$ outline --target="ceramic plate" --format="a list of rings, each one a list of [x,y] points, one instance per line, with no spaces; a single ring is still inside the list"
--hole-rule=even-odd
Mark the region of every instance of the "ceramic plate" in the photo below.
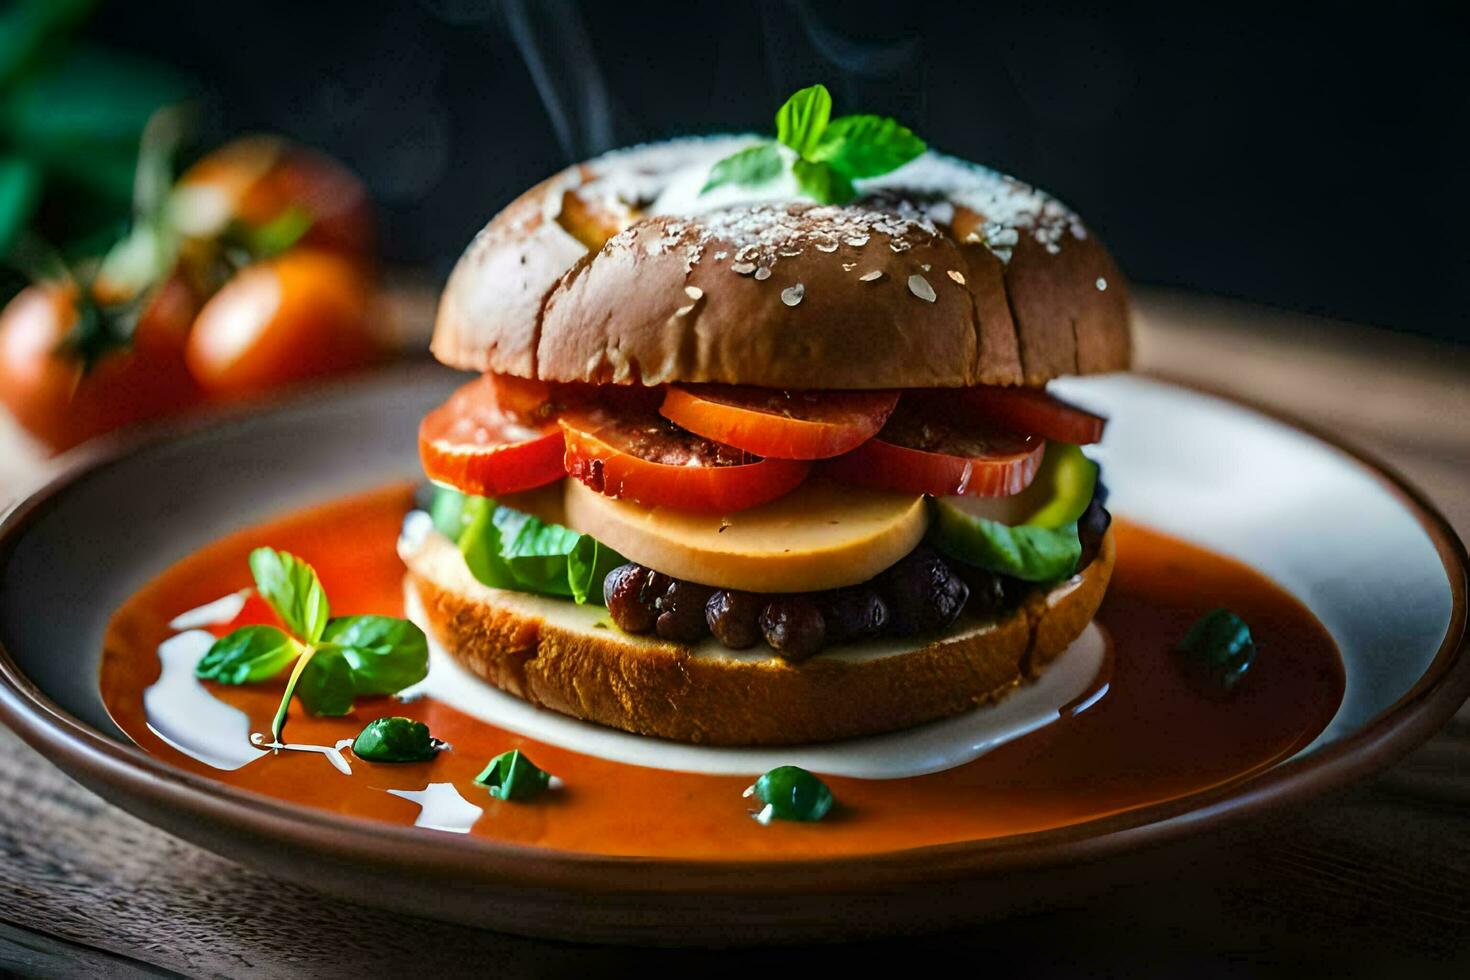
[[[1390,472],[1294,425],[1216,397],[1135,375],[1075,380],[1056,387],[1111,419],[1103,460],[1114,512],[1238,559],[1265,573],[1308,606],[1340,647],[1346,678],[1344,698],[1333,720],[1309,746],[1248,780],[1057,830],[849,858],[757,862],[619,858],[504,844],[338,816],[237,790],[147,755],[120,734],[101,703],[97,683],[101,638],[113,609],[171,563],[229,532],[288,510],[419,475],[414,438],[418,422],[461,378],[427,365],[403,368],[262,411],[87,451],[49,486],[15,506],[0,526],[0,716],[30,743],[98,794],[178,835],[269,871],[357,900],[519,932],[592,940],[683,942],[810,939],[943,926],[1068,894],[1120,873],[1141,845],[1174,843],[1304,798],[1384,766],[1436,731],[1470,693],[1464,548],[1438,514]]]

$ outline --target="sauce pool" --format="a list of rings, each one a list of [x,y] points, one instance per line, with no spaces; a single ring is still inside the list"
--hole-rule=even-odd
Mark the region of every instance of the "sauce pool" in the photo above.
[[[327,746],[355,736],[368,721],[388,714],[420,719],[453,748],[431,762],[389,765],[351,760],[352,776],[340,775],[315,751],[269,754],[227,772],[191,758],[149,729],[143,693],[160,678],[159,645],[175,634],[171,619],[250,585],[247,554],[263,544],[296,553],[317,568],[336,614],[402,614],[404,570],[394,546],[413,493],[406,484],[341,500],[232,534],[171,567],[129,599],[113,617],[105,637],[100,681],[103,700],[116,723],[145,750],[181,768],[237,787],[343,814],[411,825],[425,816],[420,797],[430,784],[450,784],[437,797],[472,822],[469,834],[509,842],[591,853],[699,859],[855,855],[1052,829],[1159,802],[1248,777],[1303,748],[1328,724],[1342,699],[1344,677],[1338,651],[1325,629],[1300,602],[1246,565],[1121,519],[1114,522],[1118,563],[1097,620],[1113,641],[1112,676],[1104,697],[1082,710],[952,770],[899,780],[827,779],[840,805],[819,824],[757,824],[741,794],[754,778],[672,772],[613,762],[539,742],[480,721],[432,700],[365,699],[345,718],[311,718],[292,705],[287,741]],[[1228,700],[1211,700],[1195,691],[1175,661],[1173,646],[1199,615],[1224,605],[1248,621],[1261,649],[1251,673]],[[564,784],[531,804],[495,800],[472,780],[492,756],[517,747]],[[284,680],[249,686],[205,685],[214,697],[244,712],[254,732],[268,731]],[[231,627],[209,627],[219,635],[241,622],[265,620],[257,598]],[[456,789],[467,810],[448,797]]]

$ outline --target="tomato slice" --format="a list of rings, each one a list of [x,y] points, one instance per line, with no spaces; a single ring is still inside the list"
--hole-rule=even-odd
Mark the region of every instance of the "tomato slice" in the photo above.
[[[473,495],[492,496],[536,488],[564,477],[562,431],[555,419],[511,410],[504,403],[515,399],[506,396],[504,379],[487,375],[458,389],[445,404],[426,415],[419,428],[419,445],[422,465],[429,478]]]
[[[495,374],[493,378],[494,395],[498,406],[510,417],[527,425],[554,419],[561,411],[571,406],[585,404],[598,397],[598,386],[580,383],[554,382]]]
[[[923,401],[903,402],[878,435],[855,450],[825,464],[825,472],[836,479],[865,486],[935,496],[1007,496],[1024,490],[1036,476],[1044,453],[1045,440],[1031,435],[1020,435],[934,411]]]
[[[565,472],[606,496],[631,500],[645,506],[663,506],[686,510],[733,512],[753,507],[780,497],[796,487],[807,475],[809,462],[762,458],[682,430],[650,410],[602,408],[569,411],[559,419],[566,438]]]
[[[1054,397],[1042,388],[980,386],[961,390],[956,393],[961,403],[975,410],[979,417],[1008,430],[1040,436],[1046,439],[1078,445],[1085,445],[1100,442],[1107,419]]]
[[[789,391],[739,386],[707,385],[695,387],[669,387],[659,413],[691,432],[766,457],[785,459],[819,459],[837,456],[854,449],[879,432],[899,400],[896,392],[847,392]]]

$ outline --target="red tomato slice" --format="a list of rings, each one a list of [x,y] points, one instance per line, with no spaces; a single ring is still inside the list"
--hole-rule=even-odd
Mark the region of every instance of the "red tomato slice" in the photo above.
[[[935,496],[1007,496],[1024,490],[1037,475],[1046,441],[1033,435],[1018,435],[932,411],[922,402],[900,405],[878,436],[851,452],[825,464],[825,472],[836,479],[865,486]]]
[[[598,386],[579,383],[550,382],[499,374],[493,375],[496,404],[509,417],[528,425],[552,419],[568,407],[587,403],[598,396]]]
[[[669,387],[659,412],[680,426],[699,435],[767,457],[786,459],[820,459],[836,456],[856,448],[880,430],[898,402],[897,392],[848,392],[788,391],[738,386],[710,385],[689,388]]]
[[[1037,435],[1046,439],[1078,445],[1094,444],[1101,440],[1106,422],[1104,418],[1052,396],[1042,388],[980,386],[960,390],[957,394],[961,403],[974,409],[980,418],[1011,431]]]
[[[429,478],[473,495],[492,496],[536,488],[564,477],[562,432],[555,419],[514,412],[504,406],[503,380],[493,375],[487,375],[458,389],[447,402],[424,417],[419,430],[419,443],[422,465]]]
[[[565,471],[599,493],[649,506],[663,506],[687,510],[733,512],[760,505],[788,493],[804,479],[811,465],[804,461],[764,459],[682,430],[650,411],[597,409],[569,411],[559,419],[566,438]]]

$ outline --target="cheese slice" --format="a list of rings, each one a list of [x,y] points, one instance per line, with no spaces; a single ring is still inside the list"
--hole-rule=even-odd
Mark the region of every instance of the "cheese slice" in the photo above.
[[[725,515],[646,507],[601,495],[576,480],[565,480],[566,517],[570,527],[591,535],[635,562],[676,577],[712,586],[757,592],[798,592],[822,590],[865,582],[900,559],[917,545],[925,533],[929,514],[922,495],[897,494],[852,487],[812,478],[786,496],[756,508]]]

